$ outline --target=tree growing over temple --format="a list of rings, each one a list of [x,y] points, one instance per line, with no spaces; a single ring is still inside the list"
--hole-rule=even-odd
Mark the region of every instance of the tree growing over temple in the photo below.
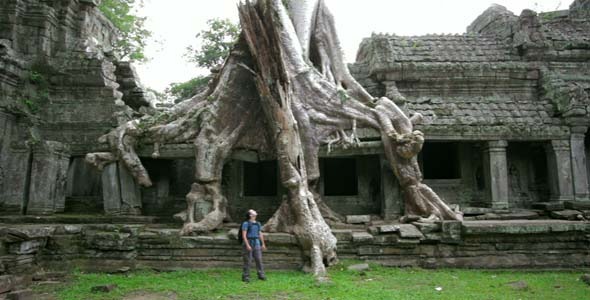
[[[318,180],[320,176],[318,153],[321,145],[352,147],[361,144],[356,134],[357,128],[373,128],[379,131],[387,159],[402,188],[406,213],[434,219],[460,219],[461,215],[450,209],[429,187],[422,183],[422,175],[417,162],[417,155],[421,150],[424,140],[423,134],[413,129],[413,125],[421,120],[420,114],[407,114],[392,101],[404,100],[400,93],[393,93],[397,99],[373,98],[351,75],[344,61],[333,19],[323,0],[259,0],[242,2],[238,7],[242,32],[220,70],[205,91],[165,112],[128,121],[99,139],[110,147],[110,152],[88,154],[86,160],[100,167],[117,160],[122,161],[141,186],[152,186],[152,180],[135,151],[139,144],[154,144],[153,158],[159,157],[159,145],[190,142],[194,144],[196,164],[195,180],[187,197],[187,210],[179,214],[185,221],[181,234],[200,233],[218,228],[227,217],[227,200],[221,192],[222,169],[233,150],[248,149],[276,157],[280,171],[280,179],[286,191],[283,203],[264,227],[266,231],[290,232],[295,235],[307,260],[307,269],[319,278],[324,278],[328,266],[336,261],[336,240],[325,219],[338,222],[338,217],[321,199],[318,192]],[[195,220],[195,203],[209,202],[211,210],[202,220]]]

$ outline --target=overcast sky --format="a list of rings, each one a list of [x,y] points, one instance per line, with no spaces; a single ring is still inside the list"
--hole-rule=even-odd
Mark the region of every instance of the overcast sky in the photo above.
[[[549,11],[568,8],[573,0],[403,0],[362,0],[358,1],[346,0],[326,0],[335,17],[340,39],[346,55],[346,60],[350,62],[354,61],[358,47],[363,38],[370,36],[372,32],[394,33],[400,35],[420,35],[432,33],[463,33],[468,25],[479,15],[493,3],[501,4],[518,15],[523,9],[528,8],[538,11]],[[185,81],[208,71],[199,69],[182,58],[187,46],[196,42],[195,34],[206,28],[206,20],[213,18],[227,18],[237,22],[237,4],[240,0],[145,0],[145,5],[139,13],[149,18],[145,25],[154,33],[154,38],[160,42],[149,42],[146,52],[152,60],[136,67],[144,85],[162,92],[170,83]]]

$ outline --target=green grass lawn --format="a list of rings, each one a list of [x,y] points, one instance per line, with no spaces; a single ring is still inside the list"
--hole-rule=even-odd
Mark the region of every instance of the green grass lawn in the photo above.
[[[429,270],[405,268],[386,268],[371,265],[371,270],[364,273],[346,270],[348,262],[331,268],[329,273],[332,283],[317,285],[311,276],[295,271],[268,271],[268,281],[253,280],[250,284],[242,283],[240,270],[221,269],[159,273],[144,271],[121,275],[75,273],[73,282],[50,289],[55,299],[63,300],[120,299],[137,291],[167,293],[173,292],[180,299],[359,299],[363,300],[368,299],[590,299],[590,288],[579,279],[583,271],[552,271],[534,272],[505,270],[501,271],[467,270]],[[117,283],[118,288],[107,294],[97,294],[90,292],[92,286]],[[527,282],[528,288],[517,290],[507,284],[516,281]],[[35,288],[39,291],[49,288]]]

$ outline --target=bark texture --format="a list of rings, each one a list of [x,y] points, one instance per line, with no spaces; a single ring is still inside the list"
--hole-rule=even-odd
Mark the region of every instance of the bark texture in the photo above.
[[[437,219],[460,219],[461,215],[454,212],[428,187],[422,183],[422,176],[416,158],[422,147],[424,140],[422,133],[413,129],[413,123],[420,120],[420,115],[409,117],[388,98],[373,99],[350,74],[344,61],[333,19],[323,0],[260,0],[240,4],[238,8],[243,33],[220,72],[211,83],[207,91],[177,105],[168,112],[128,121],[100,139],[110,147],[111,152],[88,154],[87,161],[101,167],[115,160],[121,160],[141,185],[150,186],[152,181],[134,150],[138,144],[153,143],[156,147],[153,156],[158,157],[158,148],[160,144],[194,142],[196,165],[195,183],[187,197],[187,210],[178,215],[186,221],[181,234],[205,232],[219,227],[227,216],[227,201],[221,192],[221,171],[232,150],[243,148],[269,153],[277,158],[280,170],[280,179],[287,192],[284,201],[263,230],[289,232],[295,234],[308,261],[307,270],[322,278],[325,274],[325,267],[336,261],[336,240],[326,222],[337,222],[341,220],[320,198],[316,188],[320,175],[318,155],[320,145],[352,147],[360,142],[356,136],[356,129],[364,126],[380,130],[387,159],[401,184],[406,204],[406,213]],[[194,207],[200,201],[210,202],[212,209],[201,221],[194,220]]]

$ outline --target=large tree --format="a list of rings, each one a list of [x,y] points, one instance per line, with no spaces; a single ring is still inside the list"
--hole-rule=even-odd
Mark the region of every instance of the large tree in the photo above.
[[[145,186],[153,185],[150,177],[134,150],[138,144],[152,143],[156,146],[153,157],[158,157],[159,144],[193,142],[195,149],[196,166],[195,181],[187,198],[187,211],[180,214],[186,218],[181,234],[205,232],[218,228],[227,216],[227,201],[221,192],[221,172],[233,149],[251,149],[276,156],[279,164],[281,181],[287,192],[283,203],[265,227],[266,231],[281,231],[294,233],[308,261],[308,269],[321,279],[325,274],[325,267],[336,260],[336,240],[325,220],[339,218],[321,200],[316,190],[320,173],[318,158],[319,146],[326,144],[355,145],[359,143],[355,133],[358,127],[374,128],[380,131],[386,157],[402,188],[405,201],[406,214],[443,219],[460,219],[460,215],[451,210],[429,187],[423,184],[416,157],[422,147],[424,139],[421,132],[413,130],[413,122],[420,121],[420,115],[407,116],[392,100],[385,98],[375,99],[351,76],[344,62],[333,19],[323,0],[259,0],[255,2],[247,1],[239,5],[242,34],[225,63],[208,90],[175,106],[167,112],[154,116],[147,116],[127,122],[100,139],[111,147],[111,153],[89,153],[87,160],[99,166],[119,159],[125,164],[139,183]],[[194,209],[197,202],[210,202],[212,209],[202,220],[195,220]]]

